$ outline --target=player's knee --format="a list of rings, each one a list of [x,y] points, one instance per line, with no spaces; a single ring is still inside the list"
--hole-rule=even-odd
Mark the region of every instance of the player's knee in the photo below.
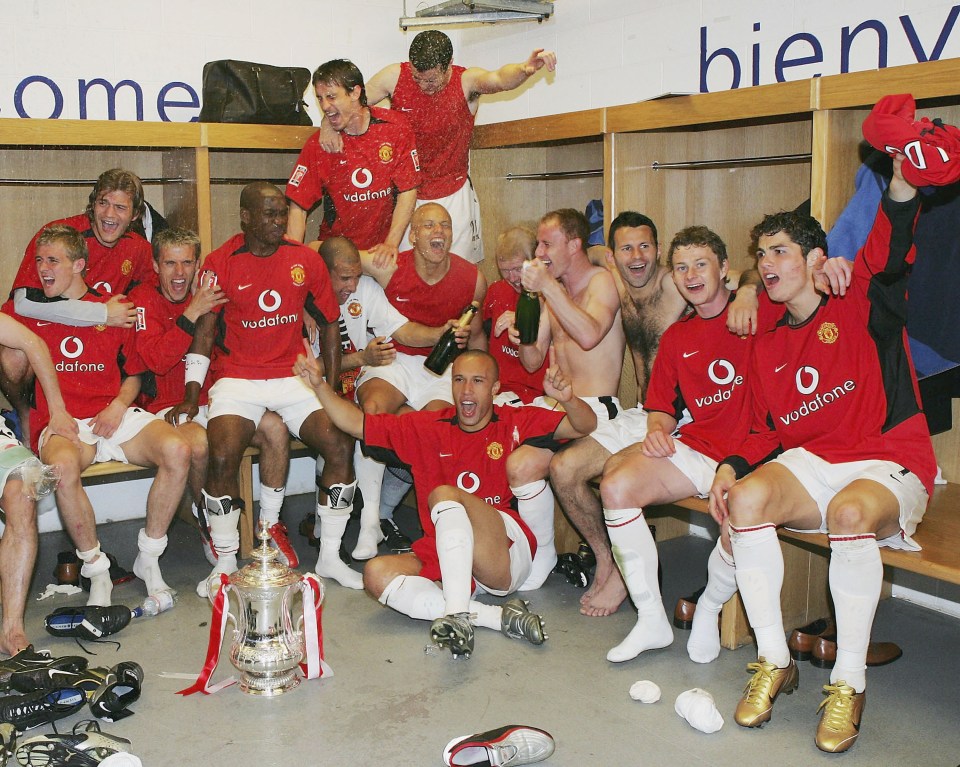
[[[446,501],[454,501],[458,499],[460,491],[456,487],[448,485],[440,485],[433,489],[428,496],[428,505],[431,509],[438,503]]]
[[[736,484],[729,490],[727,500],[730,517],[730,524],[736,528],[773,520],[767,519],[771,496],[771,488],[767,481],[753,477],[748,477]]]
[[[184,470],[188,468],[192,452],[190,443],[173,429],[170,433],[164,435],[159,446],[159,462],[165,468],[171,470]]]
[[[604,508],[611,509],[627,508],[636,504],[630,500],[634,484],[634,475],[622,461],[608,462],[604,470],[600,486],[601,500]]]
[[[379,599],[387,585],[395,575],[392,568],[389,567],[385,557],[374,557],[365,564],[362,575],[364,590],[375,599]]]
[[[511,453],[506,464],[507,478],[511,487],[518,487],[547,477],[549,462],[541,459],[536,450],[524,446]]]
[[[848,497],[831,504],[827,512],[827,527],[830,533],[837,534],[863,533],[872,531],[872,526],[867,523],[864,504],[858,499]]]

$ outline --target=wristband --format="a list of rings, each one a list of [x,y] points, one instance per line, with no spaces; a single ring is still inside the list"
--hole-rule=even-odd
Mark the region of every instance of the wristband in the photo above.
[[[200,354],[188,353],[185,357],[185,383],[195,382],[202,386],[205,380],[210,363],[209,357]]]

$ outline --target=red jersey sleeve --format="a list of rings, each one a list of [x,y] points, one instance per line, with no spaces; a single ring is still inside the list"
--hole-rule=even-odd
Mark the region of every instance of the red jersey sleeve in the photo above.
[[[323,197],[323,185],[326,177],[324,170],[326,163],[326,154],[319,145],[319,131],[307,140],[299,156],[286,186],[285,193],[286,197],[305,210],[309,210]]]
[[[171,325],[166,320],[161,302],[156,300],[156,288],[143,286],[133,290],[129,298],[137,306],[136,335],[136,350],[144,365],[153,372],[160,375],[168,373],[180,363],[192,343],[193,336],[180,325],[180,320]]]
[[[420,186],[421,176],[419,159],[413,131],[405,117],[397,113],[397,123],[399,128],[398,149],[399,159],[394,172],[393,181],[397,189],[401,193]]]

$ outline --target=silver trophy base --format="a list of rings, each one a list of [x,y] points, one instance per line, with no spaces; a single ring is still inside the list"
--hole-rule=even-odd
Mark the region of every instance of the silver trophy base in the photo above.
[[[266,697],[275,697],[294,689],[300,684],[301,680],[295,670],[270,674],[258,675],[242,672],[239,684],[241,691],[247,694]]]

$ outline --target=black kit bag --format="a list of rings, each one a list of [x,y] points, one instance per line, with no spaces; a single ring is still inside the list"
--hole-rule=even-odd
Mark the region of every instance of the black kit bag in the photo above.
[[[279,125],[313,125],[302,97],[311,79],[310,70],[300,67],[282,67],[232,60],[219,60],[206,63],[203,68],[201,122],[262,124]]]

